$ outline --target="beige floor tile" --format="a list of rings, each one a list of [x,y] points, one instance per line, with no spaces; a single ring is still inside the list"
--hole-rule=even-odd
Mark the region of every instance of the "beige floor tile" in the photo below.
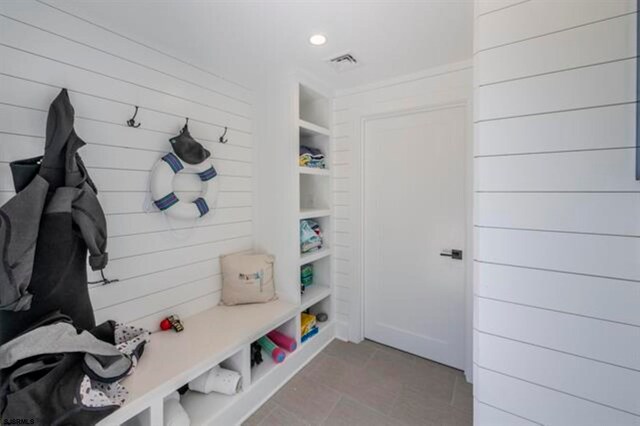
[[[447,413],[441,422],[441,426],[473,426],[473,416],[472,411],[462,411],[452,408]]]
[[[415,364],[415,359],[406,357],[402,354],[398,352],[384,351],[379,350],[375,352],[369,361],[364,365],[370,374],[380,376],[387,379],[394,379],[402,381],[413,375]]]
[[[330,356],[323,359],[321,364],[309,375],[318,382],[383,413],[388,413],[402,388],[401,381],[393,377],[386,377],[380,374],[373,374],[366,366],[360,367],[355,367],[346,362]]]
[[[326,418],[337,403],[341,395],[334,390],[306,376],[296,376],[286,384],[274,397],[275,402],[301,419],[311,424],[315,425],[319,424]]]
[[[340,341],[342,340],[334,339],[324,350],[325,354],[337,357],[355,366],[361,366],[369,360],[376,351],[376,348],[369,344],[365,343],[356,344]]]
[[[323,424],[327,426],[395,426],[399,422],[371,408],[349,398],[344,397],[340,399],[337,405]]]
[[[472,387],[463,376],[456,377],[452,401],[452,406],[456,408],[465,412],[472,412],[473,408],[473,402]]]
[[[269,414],[260,424],[260,426],[309,426],[310,424],[289,411],[277,405]]]
[[[270,399],[251,415],[246,421],[241,424],[244,426],[255,426],[259,425],[261,421],[265,419],[277,405],[274,401]]]
[[[452,416],[451,411],[455,410],[450,404],[439,399],[430,398],[426,397],[421,393],[411,389],[405,388],[395,403],[390,413],[391,417],[409,425],[441,425]]]
[[[452,401],[456,378],[458,374],[457,370],[452,369],[424,360],[419,360],[413,367],[413,371],[408,375],[402,378],[403,383],[406,387],[418,392],[423,396],[429,398],[434,398],[449,403]]]

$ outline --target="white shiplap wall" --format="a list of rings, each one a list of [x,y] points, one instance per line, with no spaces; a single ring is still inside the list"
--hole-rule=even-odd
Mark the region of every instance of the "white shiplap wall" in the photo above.
[[[110,278],[119,278],[120,282],[91,289],[91,296],[98,322],[109,319],[132,322],[154,329],[166,313],[189,315],[218,303],[220,284],[218,255],[252,248],[252,92],[246,88],[60,9],[35,1],[2,1],[0,6],[0,202],[6,202],[14,193],[8,162],[42,153],[48,106],[62,87],[67,87],[76,112],[76,132],[88,143],[80,152],[99,191],[99,198],[106,213],[109,234],[108,249],[110,261],[105,274]],[[160,212],[146,212],[149,173],[154,164],[171,147],[168,141],[183,125],[186,117],[190,117],[189,126],[193,136],[204,144],[212,153],[221,189],[217,211],[194,224],[187,222],[168,222]],[[193,175],[177,177],[177,187],[183,196],[193,197],[200,188],[200,182]],[[138,130],[126,127],[125,122],[133,114],[133,104],[141,107],[137,119],[143,124]],[[215,143],[224,126],[229,126],[228,145]]]
[[[477,2],[475,51],[476,133],[475,160],[476,177],[475,328],[475,412],[477,425],[640,425],[640,183],[635,180],[635,143],[636,1],[528,1]]]
[[[361,199],[362,193],[361,168],[361,128],[363,119],[372,116],[454,103],[468,103],[469,113],[469,122],[460,125],[471,127],[472,68],[470,62],[461,62],[367,86],[339,92],[334,100],[334,119],[333,132],[335,144],[332,158],[333,176],[333,195],[335,218],[334,234],[335,260],[334,273],[335,277],[339,336],[357,341],[363,338],[361,325],[362,275],[361,255],[362,211]],[[468,177],[469,185],[472,177],[470,172]],[[469,332],[469,348],[471,338]]]

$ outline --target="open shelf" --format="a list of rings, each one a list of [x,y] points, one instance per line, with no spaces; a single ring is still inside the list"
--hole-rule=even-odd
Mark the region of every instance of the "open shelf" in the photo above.
[[[258,383],[259,381],[274,369],[280,366],[280,364],[278,364],[267,354],[263,350],[263,362],[256,366],[252,367],[251,372],[252,380],[252,384]],[[287,361],[285,358],[285,364]]]
[[[302,174],[312,175],[325,176],[330,176],[330,172],[329,169],[316,168],[310,167],[306,167],[300,166],[299,169],[299,173]]]
[[[300,265],[313,262],[326,257],[331,254],[330,248],[325,246],[325,247],[317,251],[309,253],[301,254],[300,257]]]
[[[328,137],[319,139],[324,140],[328,142],[330,134],[330,130],[328,128],[322,127],[307,121],[300,119],[299,122],[300,134],[302,137],[325,136]]]
[[[317,284],[312,284],[305,288],[305,292],[302,296],[301,311],[303,311],[307,309],[311,306],[317,303],[331,294],[331,287],[327,285]]]
[[[318,218],[328,216],[332,215],[331,214],[331,210],[329,209],[301,209],[300,214],[300,220],[305,219]]]
[[[181,404],[187,412],[192,424],[196,425],[203,424],[207,424],[217,416],[229,407],[238,399],[238,395],[230,396],[215,392],[207,394],[189,391],[181,397]]]

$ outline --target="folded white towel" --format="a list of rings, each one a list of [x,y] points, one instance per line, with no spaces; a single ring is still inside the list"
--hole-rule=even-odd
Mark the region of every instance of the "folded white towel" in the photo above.
[[[233,395],[239,392],[241,389],[242,384],[241,375],[237,372],[225,369],[219,366],[217,366],[190,382],[189,383],[189,390],[205,393],[216,392],[228,395]]]

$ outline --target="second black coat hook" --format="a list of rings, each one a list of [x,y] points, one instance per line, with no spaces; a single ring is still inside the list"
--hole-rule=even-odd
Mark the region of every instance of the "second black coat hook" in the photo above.
[[[140,127],[141,123],[136,123],[135,119],[137,115],[139,107],[137,106],[135,106],[135,111],[133,116],[126,122],[129,127],[137,128]]]

